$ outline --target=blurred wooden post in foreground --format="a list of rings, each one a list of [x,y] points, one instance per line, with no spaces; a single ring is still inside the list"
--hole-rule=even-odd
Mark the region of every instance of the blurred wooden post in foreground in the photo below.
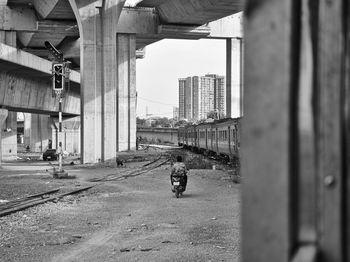
[[[311,261],[340,262],[349,261],[350,240],[348,231],[350,218],[349,197],[350,185],[347,173],[349,169],[350,130],[349,119],[349,77],[350,73],[349,60],[349,5],[347,1],[285,0],[271,0],[259,1],[247,0],[245,11],[245,51],[244,76],[245,88],[244,115],[242,127],[242,174],[243,178],[242,245],[243,262],[268,262],[273,261],[286,262]]]

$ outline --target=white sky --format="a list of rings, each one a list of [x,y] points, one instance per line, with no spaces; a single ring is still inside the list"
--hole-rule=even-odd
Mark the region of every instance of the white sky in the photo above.
[[[148,113],[163,117],[164,116],[169,117],[173,116],[173,107],[178,105],[178,78],[182,78],[195,75],[204,75],[208,73],[225,75],[226,46],[225,40],[215,40],[211,39],[197,40],[167,40],[157,42],[146,47],[146,55],[144,59],[137,59],[136,70],[136,83],[138,95],[137,108],[137,116],[144,118],[146,114],[146,107],[148,107]]]

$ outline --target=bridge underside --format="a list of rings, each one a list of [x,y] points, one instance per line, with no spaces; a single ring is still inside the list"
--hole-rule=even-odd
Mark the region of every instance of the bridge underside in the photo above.
[[[32,54],[31,60],[41,57],[47,59],[52,58],[44,46],[44,42],[48,41],[58,48],[71,63],[73,69],[80,70],[80,74],[73,72],[70,91],[64,102],[64,110],[66,114],[77,115],[81,113],[82,131],[81,135],[82,157],[83,162],[92,162],[103,161],[115,157],[117,151],[133,149],[136,145],[136,106],[135,59],[144,57],[144,47],[154,42],[167,38],[189,39],[212,38],[233,38],[241,35],[241,31],[227,25],[232,23],[232,18],[224,18],[241,10],[241,1],[232,0],[184,1],[133,1],[136,5],[124,7],[124,0],[7,0],[0,8],[0,42],[6,43],[7,39],[12,39],[12,45],[23,50],[18,52],[24,57],[28,53]],[[11,52],[14,56],[8,61],[2,52],[0,56],[0,69],[4,69],[2,74],[0,104],[11,110],[18,110],[26,112],[37,112],[51,114],[58,109],[50,93],[50,61],[43,60],[35,65],[27,64],[25,57],[17,61],[15,52]],[[13,83],[14,89],[10,87],[9,83]]]
[[[11,111],[27,112],[56,115],[58,111],[58,102],[56,98],[52,96],[51,62],[20,50],[14,47],[1,43],[0,44],[0,104],[2,108],[6,108]],[[79,73],[73,72],[70,88],[66,94],[66,98],[62,108],[63,113],[71,116],[80,114],[80,100]]]

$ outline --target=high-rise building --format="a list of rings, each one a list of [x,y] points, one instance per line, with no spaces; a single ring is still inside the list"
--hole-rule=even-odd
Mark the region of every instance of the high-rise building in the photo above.
[[[210,77],[202,77],[195,76],[191,79],[193,79],[193,86],[192,84],[193,92],[193,119],[196,120],[202,119],[206,119],[207,115],[210,111],[214,110],[214,79]]]
[[[225,77],[217,75],[212,74],[208,74],[205,76],[195,76],[184,78],[179,79],[179,119],[198,120],[207,118],[207,114],[211,111],[217,111],[221,117],[222,116],[225,115],[226,107],[226,94]]]
[[[185,119],[185,94],[186,78],[183,78],[179,79],[179,119]]]
[[[206,77],[212,77],[214,80],[214,110],[218,110],[217,111],[220,115],[221,116],[226,116],[226,84],[225,77],[214,74],[207,74]]]
[[[193,94],[192,81],[192,77],[187,77],[185,81],[185,88],[184,92],[185,100],[185,116],[184,118],[188,120],[192,120],[193,118],[193,106],[192,108],[193,100]]]

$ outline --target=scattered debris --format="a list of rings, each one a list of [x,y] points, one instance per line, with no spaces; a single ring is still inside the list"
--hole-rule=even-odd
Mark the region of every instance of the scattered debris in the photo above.
[[[141,248],[140,251],[145,252],[151,251],[156,249],[150,248]]]
[[[166,241],[162,241],[161,243],[173,243],[175,242],[168,240],[164,240]]]
[[[118,158],[116,158],[117,167],[122,166],[124,166],[124,161]]]

